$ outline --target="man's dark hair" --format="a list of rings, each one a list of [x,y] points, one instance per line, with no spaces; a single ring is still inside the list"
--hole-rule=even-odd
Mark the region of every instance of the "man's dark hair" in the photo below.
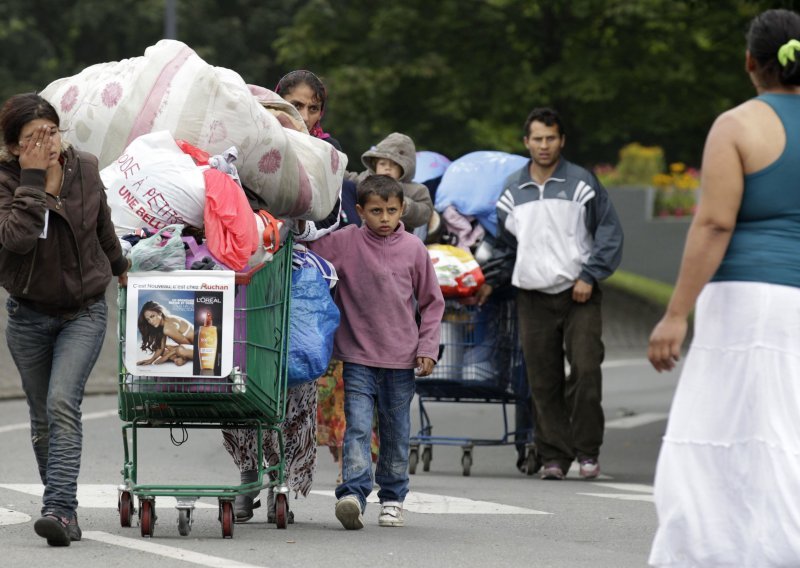
[[[548,126],[556,125],[558,128],[559,135],[563,137],[565,133],[561,119],[558,113],[550,108],[542,107],[533,109],[527,117],[524,127],[524,136],[528,138],[531,124],[535,121],[540,122]]]
[[[386,201],[393,197],[397,197],[402,205],[404,201],[404,197],[402,185],[398,181],[391,177],[386,175],[369,175],[358,184],[357,189],[357,202],[363,208],[371,195],[375,195]]]

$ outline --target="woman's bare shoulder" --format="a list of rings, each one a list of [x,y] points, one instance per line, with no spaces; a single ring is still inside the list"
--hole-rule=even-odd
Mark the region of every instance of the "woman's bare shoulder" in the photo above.
[[[709,138],[714,134],[716,141],[725,141],[736,148],[741,160],[745,174],[759,171],[779,158],[785,147],[786,137],[784,126],[775,111],[766,103],[757,99],[750,99],[719,116],[710,133]]]
[[[754,100],[748,100],[748,101],[729,109],[718,115],[713,124],[712,128],[731,128],[744,125],[750,118],[754,111]]]
[[[767,103],[757,99],[750,99],[720,114],[715,121],[714,125],[726,128],[749,128],[755,126],[764,127],[764,120],[777,119],[777,115]]]
[[[764,103],[755,99],[751,99],[720,114],[715,120],[708,134],[708,142],[718,143],[726,142],[742,150],[754,143],[758,144],[763,137],[765,128],[769,129],[776,118],[770,107]],[[775,125],[780,126],[779,120]]]

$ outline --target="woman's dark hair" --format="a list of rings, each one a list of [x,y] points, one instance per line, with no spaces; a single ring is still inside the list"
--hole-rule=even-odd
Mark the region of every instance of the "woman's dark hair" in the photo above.
[[[385,175],[374,175],[368,176],[359,183],[357,187],[357,202],[361,207],[365,206],[367,200],[371,195],[375,195],[386,201],[393,197],[397,197],[402,205],[404,198],[403,188],[400,182],[389,176]]]
[[[8,147],[18,143],[20,134],[24,126],[29,122],[36,119],[46,119],[52,121],[56,126],[60,126],[60,119],[55,109],[47,100],[35,93],[26,93],[13,96],[7,100],[0,110],[0,129],[3,133],[4,146]]]
[[[142,307],[137,322],[137,326],[142,338],[141,349],[147,352],[154,352],[161,347],[165,337],[164,335],[163,326],[159,327],[152,326],[147,320],[145,316],[145,311],[152,311],[160,314],[163,320],[166,316],[164,308],[155,301],[148,301]]]
[[[747,49],[758,64],[757,73],[767,84],[800,85],[800,52],[795,52],[794,61],[788,61],[782,66],[778,59],[778,52],[783,45],[793,39],[800,39],[800,15],[793,11],[782,9],[772,9],[761,13],[751,21],[747,35]]]
[[[297,86],[301,84],[306,84],[311,88],[321,105],[321,109],[324,110],[327,99],[327,91],[322,81],[313,72],[306,70],[294,70],[283,76],[279,81],[276,87],[275,92],[282,95],[289,93]]]
[[[530,133],[530,126],[534,121],[543,123],[547,126],[551,126],[556,125],[560,136],[564,136],[564,131],[563,124],[559,115],[555,110],[543,107],[533,109],[528,116],[524,125],[524,136],[528,137]]]

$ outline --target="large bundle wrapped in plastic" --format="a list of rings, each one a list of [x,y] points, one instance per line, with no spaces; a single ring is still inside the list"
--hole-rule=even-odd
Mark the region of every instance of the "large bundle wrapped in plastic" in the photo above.
[[[449,205],[453,205],[462,215],[471,215],[477,218],[481,225],[495,235],[497,231],[496,203],[503,189],[503,184],[506,177],[526,164],[528,159],[521,156],[497,151],[477,151],[465,155],[452,162],[445,171],[436,193],[435,209],[440,212],[444,211]]]
[[[101,169],[116,160],[134,139],[150,131],[167,130],[174,136],[202,148],[213,155],[235,145],[239,150],[238,169],[242,182],[262,197],[276,216],[317,220],[325,218],[331,211],[337,198],[347,158],[324,141],[286,127],[303,121],[279,119],[281,112],[291,114],[293,110],[273,102],[274,108],[267,108],[259,99],[270,98],[260,90],[258,99],[240,76],[232,70],[209,65],[185,44],[172,40],[162,40],[147,49],[144,56],[90,66],[75,76],[60,79],[50,84],[41,94],[53,104],[59,113],[67,140],[77,147],[98,156]]]

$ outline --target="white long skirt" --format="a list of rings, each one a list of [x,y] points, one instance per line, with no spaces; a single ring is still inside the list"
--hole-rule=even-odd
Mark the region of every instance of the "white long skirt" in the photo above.
[[[658,567],[800,567],[800,288],[758,283],[726,282],[708,284],[698,298],[694,339],[685,362],[672,407],[656,470],[655,499],[659,522],[649,561]]]

